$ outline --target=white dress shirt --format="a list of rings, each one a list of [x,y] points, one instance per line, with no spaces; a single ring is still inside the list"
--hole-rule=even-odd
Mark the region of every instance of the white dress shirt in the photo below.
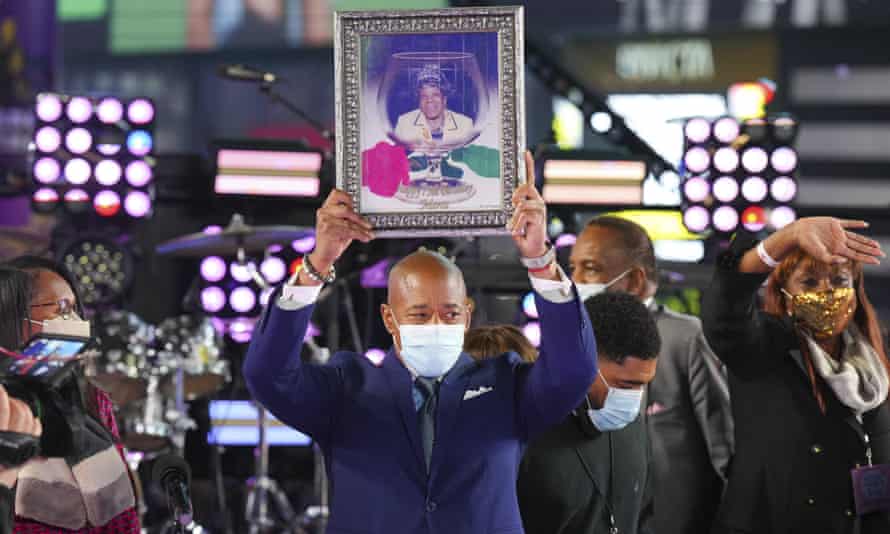
[[[283,286],[281,295],[277,300],[277,306],[281,309],[288,311],[293,311],[312,304],[316,301],[323,285],[296,285],[297,273]],[[530,282],[534,290],[544,299],[554,303],[562,303],[569,302],[575,299],[575,293],[572,289],[571,279],[567,277],[561,267],[557,266],[560,280],[547,280],[529,275]]]

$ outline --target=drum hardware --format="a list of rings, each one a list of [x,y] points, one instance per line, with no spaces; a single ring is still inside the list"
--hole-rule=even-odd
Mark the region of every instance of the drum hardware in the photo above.
[[[267,439],[267,422],[266,411],[260,403],[255,402],[258,413],[259,442],[256,466],[256,476],[247,481],[247,494],[245,508],[245,519],[248,525],[248,534],[260,534],[276,528],[295,534],[306,534],[296,520],[298,519],[286,495],[280,488],[277,482],[268,475],[268,465],[269,447]],[[269,513],[269,499],[270,494],[278,510],[280,521],[275,521]]]
[[[106,389],[121,390],[113,400],[124,405],[121,411],[125,443],[132,452],[128,462],[135,471],[141,460],[172,448],[181,453],[184,449],[186,432],[197,425],[187,415],[187,402],[216,393],[231,380],[229,362],[221,358],[221,339],[210,320],[196,316],[183,316],[166,319],[153,328],[133,317],[116,317],[119,324],[109,332],[115,341],[97,366],[94,380]],[[269,476],[268,418],[263,407],[257,403],[259,440],[256,457],[256,475],[248,481],[245,516],[251,534],[265,532],[276,527],[295,534],[324,531],[328,516],[327,481],[323,454],[317,444],[313,444],[315,467],[314,485],[317,503],[298,515],[277,482]],[[235,214],[226,228],[215,234],[195,233],[170,240],[156,247],[158,254],[179,257],[234,256],[239,264],[248,266],[250,274],[259,287],[265,289],[269,285],[247,254],[262,251],[271,245],[290,242],[313,234],[313,229],[288,226],[248,226],[240,214]],[[327,351],[311,343],[313,358],[320,361],[327,360]],[[217,479],[221,512],[226,514],[220,468]],[[361,343],[354,320],[350,323],[355,344]],[[276,508],[279,522],[272,518],[271,505]]]
[[[106,391],[119,408],[146,397],[148,376],[154,355],[154,327],[146,323],[134,314],[124,311],[111,311],[97,316],[96,323],[97,336],[99,340],[99,354],[88,361],[85,369],[87,377],[100,388]]]
[[[262,252],[270,245],[291,242],[314,234],[314,228],[290,226],[250,226],[245,223],[242,215],[234,213],[228,226],[218,233],[208,234],[203,232],[190,234],[167,241],[157,246],[156,250],[158,254],[179,257],[199,258],[213,255],[224,256],[236,255],[242,263],[246,253]]]
[[[228,361],[221,359],[222,342],[210,319],[186,315],[164,320],[158,325],[156,336],[159,341],[160,348],[159,355],[163,364],[175,371],[182,370],[183,390],[186,402],[213,394],[222,388],[231,378]],[[175,372],[169,375],[163,386],[165,395],[176,397]]]

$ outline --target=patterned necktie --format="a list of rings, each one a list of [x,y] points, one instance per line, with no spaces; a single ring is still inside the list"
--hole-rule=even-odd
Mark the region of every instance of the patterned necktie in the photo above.
[[[429,472],[430,463],[435,436],[435,419],[438,397],[438,388],[439,384],[436,379],[419,377],[416,380],[416,386],[423,396],[424,400],[418,412],[425,463],[427,468],[427,472]]]

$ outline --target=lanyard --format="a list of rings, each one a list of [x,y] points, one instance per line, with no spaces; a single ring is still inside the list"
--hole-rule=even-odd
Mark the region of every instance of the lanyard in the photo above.
[[[615,520],[614,511],[610,501],[611,498],[614,467],[613,462],[613,450],[611,433],[606,433],[608,434],[610,461],[609,462],[610,469],[609,480],[609,493],[604,492],[597,485],[592,471],[581,452],[580,447],[576,447],[575,450],[581,463],[591,480],[593,484],[595,492],[601,495],[605,508],[609,515],[609,522],[610,526],[609,531],[610,534],[621,534]]]
[[[604,496],[604,503],[609,513],[610,527],[610,534],[619,534],[619,529],[617,526],[614,514],[614,510],[611,504],[611,499],[613,498],[614,490],[613,482],[614,476],[614,462],[612,433],[608,432],[609,448],[609,453],[610,459],[609,463],[610,467],[609,478],[609,494]]]
[[[870,438],[868,434],[864,432],[864,440],[866,447],[866,457],[869,467],[873,467],[872,450],[870,444]]]

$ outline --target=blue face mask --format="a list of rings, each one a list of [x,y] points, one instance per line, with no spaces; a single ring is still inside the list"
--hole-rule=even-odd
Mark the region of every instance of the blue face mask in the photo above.
[[[620,430],[635,420],[639,414],[643,393],[643,389],[621,389],[611,387],[600,372],[601,378],[608,388],[608,392],[602,409],[596,410],[589,407],[588,415],[594,426],[602,432]]]
[[[393,321],[399,329],[401,344],[400,355],[406,366],[418,376],[426,378],[437,378],[445,374],[454,366],[463,349],[465,324],[434,324],[412,325],[398,325],[393,316]]]

